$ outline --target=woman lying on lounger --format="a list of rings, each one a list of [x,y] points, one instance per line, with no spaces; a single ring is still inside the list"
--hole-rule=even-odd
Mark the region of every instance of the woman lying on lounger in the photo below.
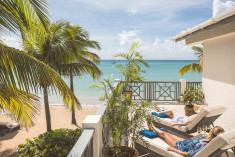
[[[210,131],[208,136],[200,138],[193,140],[187,140],[176,136],[160,130],[153,125],[153,123],[149,124],[148,125],[150,130],[156,133],[161,137],[164,138],[170,147],[166,150],[171,151],[173,151],[181,155],[186,156],[192,156],[201,150],[203,147],[217,136],[222,133],[224,133],[224,129],[222,127],[218,126],[213,127]]]
[[[160,114],[164,114],[168,116],[168,117],[173,119],[170,121],[174,124],[169,125],[172,127],[177,126],[185,126],[192,122],[196,116],[197,115],[187,116],[183,115],[179,113],[175,110],[169,110],[163,111],[161,110],[157,107],[155,107],[155,108],[157,112],[155,113]],[[205,107],[207,106],[203,105],[200,106],[196,104],[194,104],[194,110],[196,113],[200,113],[204,107]]]

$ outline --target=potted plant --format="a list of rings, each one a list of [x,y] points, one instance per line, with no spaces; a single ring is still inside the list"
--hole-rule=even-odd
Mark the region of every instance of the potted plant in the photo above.
[[[183,101],[183,102],[185,105],[185,114],[186,116],[190,116],[194,114],[195,114],[193,103],[194,105],[194,103],[199,104],[203,101],[204,97],[204,95],[202,91],[200,91],[200,90],[197,86],[193,87],[190,86],[189,88],[185,90],[183,94],[181,94]]]
[[[149,68],[149,67],[148,63],[144,60],[143,59],[142,55],[137,50],[140,46],[138,42],[133,42],[129,49],[130,50],[126,53],[119,53],[113,56],[113,58],[120,58],[125,60],[128,61],[123,64],[120,64],[116,65],[116,68],[120,70],[120,71],[124,77],[125,81],[124,80],[124,85],[122,94],[128,95],[131,99],[132,97],[133,92],[131,88],[131,83],[135,82],[136,81],[143,81],[144,79],[141,75],[142,73],[146,73],[145,72],[142,68],[142,66]]]
[[[121,89],[123,88],[123,84],[117,87],[113,87],[111,82],[108,78],[101,81],[99,85],[95,85],[92,87],[98,87],[104,91],[104,95],[101,99],[107,101],[106,111],[103,118],[104,124],[108,125],[112,139],[112,145],[104,149],[104,157],[138,157],[138,152],[135,148],[135,142],[140,139],[142,139],[142,135],[140,135],[140,131],[144,128],[144,126],[151,117],[150,111],[149,107],[153,104],[147,101],[143,101],[139,104],[134,103],[125,95],[121,94]]]

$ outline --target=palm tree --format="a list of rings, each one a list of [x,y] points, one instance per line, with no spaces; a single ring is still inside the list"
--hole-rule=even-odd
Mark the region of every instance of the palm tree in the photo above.
[[[67,61],[64,61],[64,64],[61,64],[58,70],[61,74],[66,75],[70,77],[70,87],[72,91],[73,92],[74,92],[73,81],[73,76],[75,75],[80,76],[86,74],[87,74],[91,75],[93,79],[97,80],[102,73],[97,66],[97,63],[98,65],[100,60],[99,56],[93,53],[88,51],[88,49],[96,49],[100,50],[100,46],[99,46],[98,42],[90,40],[89,41],[89,37],[88,32],[81,27],[77,26],[72,26],[68,24],[65,29],[64,32],[64,38],[71,41],[74,45],[70,47],[72,47],[72,51],[77,51],[76,55],[71,58]],[[72,105],[72,124],[78,124],[76,123],[75,112],[75,105]]]
[[[93,73],[95,77],[99,72],[99,70],[97,74],[97,67],[88,59],[90,58],[98,63],[98,56],[94,54],[87,51],[87,45],[93,45],[89,47],[92,48],[96,46],[99,47],[99,45],[95,43],[95,44],[88,40],[88,44],[86,43],[85,45],[85,39],[81,40],[80,38],[85,38],[76,33],[74,36],[74,30],[71,28],[69,28],[69,23],[65,21],[58,21],[51,24],[49,28],[51,34],[42,33],[36,26],[32,33],[30,32],[26,33],[24,37],[24,48],[31,54],[51,67],[57,71],[67,73],[65,74],[70,74],[72,81],[73,77],[73,73],[79,75],[85,73],[83,72],[88,72]],[[40,84],[43,89],[44,101],[45,109],[47,124],[47,130],[50,131],[51,129],[50,113],[49,106],[48,93],[47,89],[51,84]],[[76,105],[79,109],[81,104],[71,103],[71,108],[75,118],[74,109]],[[69,72],[64,72],[67,70],[60,70],[67,66]],[[83,64],[85,66],[81,68],[81,64],[85,62],[88,64]],[[30,42],[32,41],[36,41],[40,38],[39,42]],[[73,86],[71,82],[71,88],[73,93]],[[44,81],[39,79],[40,83]],[[79,59],[79,63],[73,61],[78,61]],[[76,122],[74,119],[73,121],[75,124]],[[42,34],[44,36],[39,36]],[[93,66],[91,69],[91,64]],[[63,65],[63,67],[60,66]]]
[[[146,72],[141,68],[141,64],[142,65],[148,68],[150,68],[149,67],[148,63],[144,60],[141,54],[137,50],[140,46],[138,40],[137,42],[133,42],[130,47],[128,52],[126,53],[119,53],[114,55],[113,58],[122,58],[128,61],[126,65],[121,65],[121,64],[116,66],[121,72],[124,76],[125,77],[125,81],[129,83],[135,81],[143,81],[143,76],[142,78],[141,73],[142,73]]]
[[[203,62],[203,48],[198,46],[193,46],[192,49],[194,50],[195,54],[198,58],[199,61],[200,59],[200,63],[193,63],[186,65],[179,70],[178,73],[181,77],[182,76],[187,73],[189,72],[196,73],[194,72],[200,73],[202,72]]]
[[[59,95],[63,97],[66,105],[69,106],[73,104],[79,105],[79,102],[66,84],[61,78],[59,74],[57,73],[51,68],[42,62],[31,56],[27,54],[22,51],[9,47],[2,43],[0,43],[0,100],[1,98],[0,106],[0,110],[4,110],[11,113],[15,116],[16,120],[22,123],[26,128],[32,124],[36,116],[39,111],[39,102],[38,97],[28,92],[32,91],[36,92],[40,89],[40,85],[50,85],[47,90],[54,91]],[[9,30],[17,34],[19,33],[23,36],[28,31],[35,27],[35,22],[32,21],[37,21],[37,25],[45,32],[48,32],[48,25],[50,21],[48,17],[47,4],[46,0],[5,0],[0,2],[1,15],[0,20],[0,31]],[[42,80],[40,83],[38,78]]]

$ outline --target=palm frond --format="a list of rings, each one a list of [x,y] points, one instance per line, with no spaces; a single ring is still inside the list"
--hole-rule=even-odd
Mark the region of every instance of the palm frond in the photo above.
[[[200,64],[196,63],[193,63],[186,65],[179,70],[178,73],[181,77],[182,76],[187,73],[189,72],[196,73],[194,72],[201,73],[202,71],[202,66],[201,68]]]
[[[194,54],[198,57],[199,61],[203,56],[203,48],[198,46],[193,46],[192,49],[196,52]]]
[[[55,91],[57,95],[62,96],[65,104],[69,107],[73,103],[80,107],[80,103],[70,89],[63,80],[58,73],[42,62],[31,56],[21,51],[11,48],[3,46],[5,45],[0,45],[0,83],[10,85],[8,86],[16,88],[18,87],[23,90],[30,91],[35,91],[37,92],[39,87],[49,87],[49,91]]]
[[[34,21],[36,21],[41,24],[42,24],[44,28],[48,31],[47,27],[49,26],[50,20],[48,17],[49,15],[47,5],[47,1],[45,0],[3,0],[5,1],[0,1],[0,8],[1,12],[0,23],[0,27],[4,28],[8,30],[16,32],[16,30],[18,30],[22,33],[25,29],[28,30],[34,25]]]
[[[6,84],[0,84],[0,111],[5,111],[13,114],[16,120],[25,126],[26,128],[34,124],[34,120],[35,121],[37,116],[40,111],[40,106],[39,97],[37,97],[37,96],[19,89],[13,87]]]
[[[84,62],[71,63],[67,64],[61,64],[61,66],[60,70],[61,74],[65,75],[69,75],[72,71],[73,75],[75,75],[80,76],[86,74],[87,74],[91,75],[93,79],[97,80],[102,74],[102,73],[99,68],[98,68],[96,64],[95,64],[89,60],[85,60]]]

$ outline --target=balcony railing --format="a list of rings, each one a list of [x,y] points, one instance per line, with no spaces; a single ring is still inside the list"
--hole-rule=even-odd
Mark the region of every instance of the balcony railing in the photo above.
[[[186,88],[188,89],[190,87],[194,87],[195,88],[196,86],[201,89],[199,90],[202,90],[202,82],[186,82]]]
[[[195,87],[196,86],[201,88],[202,87],[202,83],[200,82],[187,82],[184,80],[182,81],[177,81],[179,82],[173,81],[152,81],[134,82],[128,83],[123,89],[128,88],[128,90],[132,91],[132,99],[135,100],[142,100],[161,101],[177,101],[182,92],[187,88],[187,89],[191,86]],[[122,80],[121,83],[124,83]]]
[[[81,136],[80,136],[78,140],[70,152],[68,156],[69,157],[93,157],[93,141],[94,129],[84,129]]]

